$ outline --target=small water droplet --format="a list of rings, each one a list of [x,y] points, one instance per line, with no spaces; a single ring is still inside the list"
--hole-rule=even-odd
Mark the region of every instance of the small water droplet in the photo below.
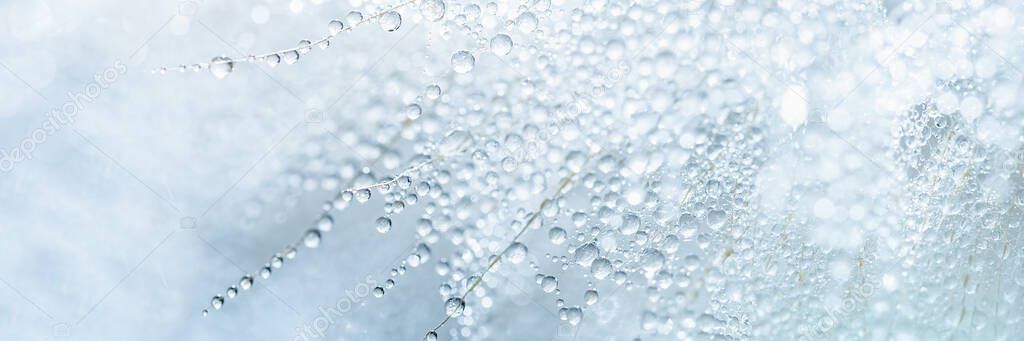
[[[315,248],[319,246],[321,239],[321,235],[319,231],[312,229],[307,231],[303,239],[303,244],[308,248]]]
[[[233,71],[233,62],[230,58],[224,57],[216,57],[211,60],[210,68],[210,72],[214,75],[213,76],[219,79],[223,79]]]
[[[329,22],[328,27],[328,31],[331,36],[334,36],[338,34],[342,31],[344,30],[345,26],[343,22],[339,20],[333,20]]]
[[[466,73],[472,71],[475,65],[475,58],[469,51],[461,50],[452,55],[451,64],[455,72],[460,73]]]
[[[490,43],[491,52],[499,56],[503,56],[509,54],[513,46],[513,42],[510,36],[503,34],[498,34],[491,38]]]

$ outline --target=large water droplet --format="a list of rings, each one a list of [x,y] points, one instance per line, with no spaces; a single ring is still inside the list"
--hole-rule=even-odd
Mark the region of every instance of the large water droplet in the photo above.
[[[389,11],[381,16],[379,19],[379,24],[382,29],[391,32],[396,30],[402,25],[402,20],[401,16],[398,12],[394,11]]]

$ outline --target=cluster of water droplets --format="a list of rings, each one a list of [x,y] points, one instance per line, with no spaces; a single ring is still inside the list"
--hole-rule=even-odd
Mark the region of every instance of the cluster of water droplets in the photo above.
[[[439,30],[447,72],[437,79],[404,86],[422,90],[414,99],[389,108],[388,119],[366,123],[380,133],[356,136],[392,174],[380,175],[369,165],[317,151],[302,160],[318,166],[295,170],[293,187],[334,192],[308,230],[258,271],[211,299],[214,310],[293,258],[299,248],[315,248],[327,240],[335,219],[351,206],[380,200],[384,209],[374,220],[348,224],[385,234],[414,233],[417,244],[372,293],[379,298],[396,289],[405,272],[431,268],[438,278],[437,325],[426,326],[423,339],[454,338],[487,339],[503,332],[488,323],[522,291],[533,293],[542,307],[585,338],[700,339],[898,338],[907,335],[964,338],[979,334],[1005,340],[1024,328],[1019,298],[1024,289],[1024,251],[1019,247],[1024,153],[1018,138],[1009,143],[990,132],[1003,126],[1019,137],[1023,103],[1008,101],[1002,91],[1020,91],[1021,77],[1010,64],[993,64],[979,38],[971,34],[932,41],[922,37],[963,26],[980,27],[979,17],[1006,18],[980,7],[916,2],[850,3],[835,2],[661,1],[648,2],[586,1],[577,7],[538,0],[520,4],[418,1],[419,15]],[[962,59],[939,68],[924,62],[958,46],[968,48]],[[403,19],[396,8],[373,18],[386,32],[401,28]],[[324,41],[304,41],[277,61],[293,61]],[[230,74],[233,60],[218,56],[209,67],[216,77]],[[350,17],[329,24],[332,37],[365,19]],[[632,328],[602,329],[592,322],[612,319]],[[411,229],[394,226],[404,214],[416,215]],[[849,107],[877,114],[851,115]],[[1000,8],[1020,13],[1020,5]]]

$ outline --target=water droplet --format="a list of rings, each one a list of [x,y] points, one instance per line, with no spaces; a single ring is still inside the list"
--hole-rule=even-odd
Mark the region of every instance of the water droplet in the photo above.
[[[598,247],[593,243],[587,243],[582,245],[575,250],[573,254],[574,262],[584,267],[590,267],[593,261],[598,258],[600,251]]]
[[[505,253],[505,257],[513,264],[518,264],[524,261],[527,256],[528,252],[527,248],[524,244],[517,242],[510,244]]]
[[[625,213],[622,218],[622,222],[619,228],[620,233],[627,235],[632,235],[636,233],[639,229],[641,224],[640,217],[635,214],[631,213]]]
[[[237,293],[237,288],[233,286],[232,286],[227,289],[226,294],[227,298],[232,298],[236,297]]]
[[[269,279],[272,273],[272,269],[268,266],[266,266],[262,268],[259,274],[261,278],[265,279]]]
[[[439,21],[444,17],[446,8],[445,2],[441,0],[424,0],[420,6],[421,13],[425,19],[433,21]]]
[[[538,20],[535,15],[531,12],[527,11],[519,15],[516,20],[516,24],[519,30],[525,33],[529,33],[534,31],[538,25]]]
[[[356,191],[354,195],[356,200],[361,203],[362,203],[368,202],[372,195],[370,190],[368,189],[362,189],[357,191]]]
[[[544,292],[549,293],[553,292],[557,288],[558,282],[556,278],[552,276],[546,276],[541,279],[541,287]]]
[[[325,232],[332,230],[334,223],[333,218],[327,214],[323,214],[318,220],[316,225],[318,230]]]
[[[271,54],[273,55],[266,56],[265,59],[267,64],[271,67],[275,67],[280,64],[280,63],[282,59],[280,55],[276,54]]]
[[[300,40],[297,45],[297,51],[301,54],[308,54],[312,49],[312,42],[308,40]]]
[[[233,71],[233,63],[230,58],[224,57],[216,57],[211,60],[210,67],[210,71],[213,75],[215,77],[219,79],[223,79]]]
[[[303,238],[303,245],[309,248],[316,248],[320,245],[321,237],[320,232],[314,229],[310,229],[312,230],[308,230]]]
[[[357,11],[350,11],[346,16],[346,20],[349,25],[354,27],[356,25],[362,22],[363,20],[363,16],[361,12]]]
[[[219,310],[222,306],[224,302],[224,298],[222,296],[218,295],[213,297],[211,301],[211,305],[214,309]]]
[[[373,289],[373,295],[378,298],[382,297],[385,293],[385,292],[384,288],[378,286]]]
[[[300,55],[298,51],[297,51],[291,50],[293,51],[288,51],[281,53],[283,63],[284,62],[287,64],[293,64],[299,60],[300,59]]]
[[[431,331],[427,333],[426,334],[423,340],[426,341],[436,341],[438,338],[437,332]]]
[[[475,58],[469,51],[461,50],[452,55],[451,64],[455,72],[460,73],[466,73],[472,71],[475,65]]]
[[[381,16],[378,22],[381,28],[389,32],[397,30],[402,24],[402,20],[401,16],[398,12],[394,11],[389,11]]]
[[[436,99],[440,98],[442,91],[439,85],[428,85],[425,92],[426,97],[432,100],[436,100]]]
[[[499,56],[503,56],[509,54],[513,46],[513,42],[510,36],[503,34],[498,34],[491,38],[490,43],[490,48],[492,53]]]
[[[611,274],[613,270],[613,266],[610,260],[603,258],[598,258],[592,262],[590,268],[592,276],[597,279],[604,279]]]
[[[445,313],[449,316],[456,317],[461,315],[465,308],[465,302],[461,298],[457,297],[453,297],[446,300],[445,305]]]
[[[390,218],[381,216],[383,217],[379,217],[376,221],[376,228],[378,232],[382,233],[386,233],[390,231],[392,227],[392,222]]]
[[[599,299],[599,295],[597,291],[593,290],[587,290],[584,294],[584,300],[585,304],[590,305],[596,304],[597,303]]]
[[[250,289],[253,283],[253,278],[250,276],[244,276],[240,279],[239,283],[239,287],[243,290],[246,290]]]
[[[563,228],[559,227],[552,227],[549,231],[548,235],[551,242],[556,245],[559,245],[565,242],[567,238],[567,232]]]
[[[328,25],[328,31],[331,36],[334,36],[338,34],[342,31],[344,30],[345,26],[343,22],[339,20],[332,20]]]
[[[405,108],[404,112],[406,117],[411,120],[414,120],[420,117],[422,113],[422,109],[419,105],[414,103],[415,104],[410,104]]]

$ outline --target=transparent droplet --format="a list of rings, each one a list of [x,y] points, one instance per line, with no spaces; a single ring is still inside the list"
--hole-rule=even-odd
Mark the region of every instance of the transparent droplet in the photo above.
[[[216,57],[211,60],[210,67],[210,71],[213,76],[219,79],[227,77],[233,70],[233,63],[230,58],[224,57]]]
[[[426,89],[425,93],[426,97],[432,100],[436,100],[436,99],[440,98],[442,92],[440,86],[436,85],[429,85]]]
[[[356,200],[361,203],[362,203],[368,202],[372,195],[370,190],[368,189],[362,189],[357,191],[356,191],[354,195]]]
[[[253,283],[253,278],[250,276],[244,276],[240,279],[239,283],[239,287],[243,290],[246,290],[250,289]]]
[[[321,236],[320,232],[314,229],[310,229],[312,230],[308,230],[303,238],[303,245],[309,248],[315,248],[319,246],[321,240]]]
[[[211,301],[211,305],[215,310],[219,310],[222,306],[224,302],[224,298],[222,296],[218,295],[213,297]]]
[[[544,292],[549,293],[553,292],[557,288],[558,282],[556,278],[552,276],[546,276],[541,279],[541,288]]]
[[[453,297],[446,300],[445,305],[445,313],[449,316],[456,317],[461,315],[465,308],[465,303],[461,298],[457,297]]]
[[[282,59],[280,55],[276,54],[271,54],[273,55],[266,56],[265,59],[267,64],[271,67],[275,67],[280,64],[280,63]]]
[[[318,220],[316,225],[318,230],[325,232],[329,231],[333,229],[334,222],[332,217],[327,214],[323,214]]]
[[[505,253],[505,257],[513,264],[518,264],[522,262],[526,259],[528,253],[528,249],[524,244],[517,242],[510,244]]]
[[[383,217],[379,217],[376,221],[376,228],[378,232],[382,233],[386,233],[390,231],[392,227],[392,222],[390,218],[381,216]]]
[[[603,258],[598,258],[592,262],[590,268],[591,274],[594,278],[599,279],[604,279],[612,273],[613,269],[613,265],[609,259]]]
[[[378,23],[383,30],[390,32],[397,30],[402,24],[402,19],[400,14],[396,11],[389,11],[381,16]]]
[[[350,11],[346,16],[346,20],[349,26],[354,26],[362,22],[363,20],[363,16],[361,12],[357,11]]]
[[[404,111],[405,115],[408,119],[412,120],[416,119],[420,117],[422,113],[422,109],[419,105],[414,103],[415,104],[410,104],[406,107]]]
[[[312,49],[312,42],[308,40],[300,40],[297,45],[297,51],[301,54],[308,54]]]
[[[300,53],[297,51],[292,50],[294,51],[288,51],[281,53],[282,59],[283,62],[287,64],[293,64],[299,60],[300,58]]]
[[[236,297],[237,293],[237,288],[233,286],[232,286],[227,289],[226,294],[227,298],[232,298]]]
[[[509,54],[513,46],[513,42],[510,36],[503,34],[498,34],[491,38],[490,43],[490,48],[492,53],[499,56],[503,56]]]
[[[437,21],[442,19],[444,17],[446,8],[445,2],[442,0],[424,0],[420,6],[421,13],[425,19],[433,21]]]
[[[373,295],[378,298],[382,297],[383,296],[385,292],[384,288],[378,286],[373,289]]]
[[[272,273],[272,269],[268,266],[266,266],[262,268],[259,274],[261,278],[265,279],[269,279]]]
[[[590,305],[596,304],[597,303],[599,299],[599,295],[597,291],[595,290],[587,290],[584,294],[584,300],[585,304]]]
[[[556,245],[559,245],[565,242],[567,238],[567,232],[563,228],[559,227],[552,227],[549,231],[548,235],[551,242]]]
[[[452,55],[451,62],[454,71],[458,73],[466,73],[472,71],[475,65],[475,58],[469,51],[461,50]]]
[[[437,333],[433,331],[429,331],[425,336],[423,340],[426,341],[437,341],[438,337]]]
[[[339,20],[333,20],[329,22],[328,27],[328,31],[331,36],[334,36],[338,34],[342,31],[344,30],[345,26],[343,22]]]
[[[598,258],[600,251],[598,247],[593,243],[587,243],[582,245],[575,250],[573,254],[574,262],[584,267],[590,267],[593,261]]]

